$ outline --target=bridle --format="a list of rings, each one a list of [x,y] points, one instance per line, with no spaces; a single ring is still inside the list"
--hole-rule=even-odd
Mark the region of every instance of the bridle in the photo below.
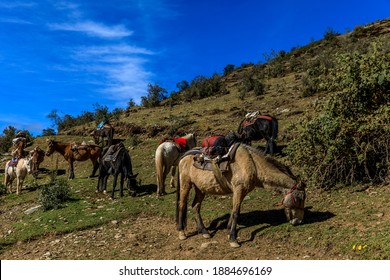
[[[285,194],[281,201],[274,204],[274,206],[282,206],[282,205],[287,209],[299,209],[304,210],[304,206],[301,206],[301,203],[298,203],[294,195],[293,194],[294,191],[302,191],[298,189],[299,185],[299,182],[298,182]],[[291,203],[287,203],[286,200],[286,198],[288,195],[291,199]]]

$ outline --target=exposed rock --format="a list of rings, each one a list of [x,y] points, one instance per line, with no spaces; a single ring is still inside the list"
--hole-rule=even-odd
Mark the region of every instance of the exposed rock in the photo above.
[[[24,211],[25,214],[31,214],[39,210],[43,209],[43,206],[42,205],[39,205],[35,206],[31,208]]]

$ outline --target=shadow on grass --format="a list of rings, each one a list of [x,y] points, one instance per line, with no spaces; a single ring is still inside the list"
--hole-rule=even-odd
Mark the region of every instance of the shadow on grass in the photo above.
[[[37,179],[41,179],[40,175],[49,175],[53,173],[53,172],[57,172],[56,173],[55,175],[60,176],[60,175],[64,175],[66,174],[66,170],[64,169],[51,170],[46,168],[40,168],[39,167],[38,172],[35,178]]]
[[[149,185],[145,185],[137,186],[136,190],[137,192],[137,196],[140,197],[150,195],[154,193],[156,194],[157,192],[157,185],[155,184],[147,184]]]
[[[257,210],[245,213],[241,213],[238,220],[238,225],[242,226],[246,228],[254,226],[263,225],[255,230],[251,233],[251,238],[245,242],[249,241],[253,241],[256,235],[263,230],[267,228],[272,226],[276,226],[287,223],[287,220],[283,209],[274,209],[270,210]],[[305,210],[304,224],[310,224],[323,222],[336,216],[334,213],[327,211],[323,212],[319,211],[311,211],[312,207],[306,207]],[[220,230],[226,230],[230,214],[226,214],[213,220],[210,224],[209,229],[214,236],[216,232]],[[237,229],[237,233],[238,231],[241,229]]]

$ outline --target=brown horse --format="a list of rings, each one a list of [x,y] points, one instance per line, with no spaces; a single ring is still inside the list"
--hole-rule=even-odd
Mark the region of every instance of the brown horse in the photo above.
[[[104,126],[100,129],[95,130],[90,134],[93,136],[95,144],[99,145],[102,144],[102,147],[106,146],[108,147],[112,145],[114,132],[114,127],[111,125],[106,124],[105,126]],[[104,138],[107,138],[107,143],[105,146],[104,143]]]
[[[200,213],[201,204],[206,194],[219,195],[233,194],[233,206],[228,224],[230,246],[235,247],[239,247],[237,240],[237,232],[236,228],[242,202],[245,196],[256,187],[262,187],[266,189],[278,191],[284,195],[284,198],[280,204],[284,205],[287,218],[290,223],[294,225],[302,223],[304,214],[305,192],[305,184],[297,181],[297,179],[288,168],[277,162],[273,159],[264,155],[256,149],[250,146],[243,144],[235,144],[240,146],[237,148],[236,153],[231,161],[229,171],[222,174],[218,167],[214,164],[214,171],[200,170],[193,165],[195,155],[191,154],[183,157],[179,163],[179,181],[177,193],[177,205],[176,216],[177,228],[179,232],[179,238],[182,240],[186,238],[185,232],[187,207],[188,196],[191,188],[195,188],[195,197],[192,205],[195,215],[198,232],[202,234],[206,238],[211,238],[203,223]]]
[[[98,145],[82,145],[78,146],[73,144],[67,143],[61,143],[57,141],[48,139],[47,141],[48,145],[46,153],[46,156],[49,156],[55,152],[57,152],[61,154],[69,164],[69,179],[74,179],[75,176],[74,173],[73,161],[85,161],[90,159],[93,165],[93,170],[90,177],[94,177],[97,170],[99,166],[98,159],[100,155],[101,149]]]
[[[31,167],[31,172],[34,177],[36,177],[39,170],[39,166],[44,160],[45,155],[45,151],[36,146],[33,150],[30,151],[30,157],[32,158]]]

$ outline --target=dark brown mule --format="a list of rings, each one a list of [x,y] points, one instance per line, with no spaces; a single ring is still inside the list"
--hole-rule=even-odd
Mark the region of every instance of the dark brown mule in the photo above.
[[[75,175],[74,174],[74,169],[73,165],[74,161],[85,161],[90,159],[93,165],[93,170],[90,177],[94,177],[97,170],[99,166],[98,159],[100,155],[101,149],[98,145],[82,145],[78,146],[70,143],[61,143],[54,140],[47,139],[48,146],[46,152],[46,156],[49,156],[55,152],[57,152],[61,154],[69,164],[69,179],[74,179]]]
[[[92,132],[92,135],[94,139],[95,143],[95,144],[100,145],[100,143],[102,147],[106,146],[108,147],[112,145],[114,132],[115,132],[114,127],[111,125],[105,125],[105,126]],[[107,138],[107,142],[105,146],[104,144],[104,138]]]
[[[97,192],[103,190],[104,194],[106,191],[107,181],[110,174],[114,175],[113,176],[113,185],[111,197],[113,200],[118,177],[120,173],[120,196],[123,197],[124,195],[123,189],[124,185],[124,181],[127,180],[127,187],[131,196],[136,196],[136,187],[137,185],[136,178],[138,174],[133,175],[132,163],[130,155],[128,151],[125,147],[122,142],[121,143],[107,147],[103,148],[102,154],[99,160],[99,176],[97,188]]]
[[[271,190],[275,190],[283,194],[283,199],[281,203],[285,208],[285,212],[288,220],[291,224],[296,225],[302,223],[304,214],[305,192],[305,184],[297,180],[288,168],[279,163],[250,146],[243,144],[235,144],[239,145],[227,171],[222,173],[215,164],[214,171],[200,170],[193,165],[195,154],[190,154],[182,158],[179,163],[179,181],[177,193],[177,209],[176,214],[177,228],[179,232],[179,239],[186,239],[185,231],[187,208],[187,202],[191,188],[195,188],[195,197],[192,205],[196,219],[198,232],[202,234],[206,238],[211,238],[203,223],[200,213],[201,204],[206,194],[219,195],[224,195],[232,193],[233,206],[228,224],[230,246],[235,247],[239,247],[237,240],[237,232],[236,228],[242,202],[246,195],[256,187],[261,187]]]
[[[30,152],[30,156],[32,160],[31,163],[31,172],[34,177],[36,177],[39,170],[39,166],[44,160],[45,155],[45,151],[40,148],[37,146],[32,150]]]
[[[275,117],[268,115],[257,115],[250,119],[246,118],[242,120],[238,127],[237,132],[241,141],[245,144],[251,145],[252,140],[253,141],[265,139],[266,141],[266,145],[264,153],[273,155],[276,151],[276,142],[278,135],[278,121]]]

